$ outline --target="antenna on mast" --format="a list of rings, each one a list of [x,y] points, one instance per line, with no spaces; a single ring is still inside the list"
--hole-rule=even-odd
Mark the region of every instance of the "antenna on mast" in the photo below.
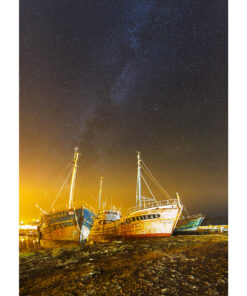
[[[99,212],[101,209],[101,202],[102,188],[103,178],[101,175],[100,182],[99,199]]]
[[[78,147],[75,147],[74,150],[74,160],[72,176],[71,183],[70,193],[69,204],[69,209],[73,208],[72,207],[74,192],[75,183],[77,168],[78,157],[79,157]]]

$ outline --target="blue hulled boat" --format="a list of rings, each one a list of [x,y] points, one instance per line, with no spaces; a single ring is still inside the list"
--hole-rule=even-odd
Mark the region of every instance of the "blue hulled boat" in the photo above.
[[[173,233],[175,234],[182,233],[187,233],[196,232],[198,228],[201,224],[205,216],[201,214],[196,215],[183,217],[182,217],[179,219],[175,229]]]
[[[95,215],[93,211],[87,206],[83,203],[75,203],[73,200],[78,158],[79,157],[78,148],[75,148],[74,157],[74,163],[69,175],[72,173],[70,192],[69,203],[66,207],[65,205],[62,210],[56,210],[52,209],[48,212],[41,209],[42,213],[40,226],[38,227],[39,239],[46,241],[52,241],[81,242],[85,242],[87,239],[94,221]]]

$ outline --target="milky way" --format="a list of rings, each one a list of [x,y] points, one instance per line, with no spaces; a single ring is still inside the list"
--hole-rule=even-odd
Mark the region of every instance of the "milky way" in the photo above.
[[[179,191],[185,202],[192,211],[202,211],[210,214],[225,215],[227,211],[227,1],[133,1],[47,1],[34,1],[26,0],[20,2],[20,207],[22,215],[28,215],[37,200],[47,208],[64,177],[63,168],[73,156],[73,146],[78,145],[81,152],[78,195],[91,202],[86,196],[89,192],[96,193],[100,175],[104,174],[105,188],[117,206],[124,202],[126,208],[134,203],[136,150],[141,151],[150,168],[169,192]]]

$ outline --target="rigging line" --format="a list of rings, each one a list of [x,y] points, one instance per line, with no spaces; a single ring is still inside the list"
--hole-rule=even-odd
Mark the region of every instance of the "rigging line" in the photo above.
[[[184,204],[182,204],[184,209],[188,216],[189,216],[189,213],[185,207]]]
[[[164,192],[172,201],[173,199],[169,194],[160,184],[154,177],[150,171],[147,166],[142,159],[141,160],[145,167],[142,167],[147,170],[152,177],[153,181],[163,190],[163,194]]]
[[[91,194],[88,196],[91,197],[93,199],[95,199],[93,200],[97,202],[98,200]]]
[[[60,171],[60,172],[57,176],[56,178],[55,176],[55,181],[60,179],[68,170],[68,168],[71,168],[71,161],[72,160],[68,161],[68,163],[63,167],[62,168]]]
[[[52,204],[48,212],[50,212],[50,211],[55,203],[60,194],[63,189],[63,188],[67,181],[73,169],[72,167],[67,177],[60,190]]]
[[[155,178],[152,174],[150,170],[149,170],[147,166],[142,159],[142,163],[144,164],[144,167],[143,167],[146,172],[153,181],[154,183],[155,181],[156,185],[158,185],[163,192],[164,193],[173,200],[173,199],[169,194],[161,185]]]
[[[146,185],[150,192],[152,196],[156,202],[158,206],[159,206],[159,205],[155,197],[152,192],[145,179],[141,173],[141,176]]]
[[[143,169],[147,175],[151,180],[158,188],[161,193],[166,195],[167,199],[172,201],[173,200],[169,194],[165,191],[155,178],[149,174],[149,173],[144,166]]]

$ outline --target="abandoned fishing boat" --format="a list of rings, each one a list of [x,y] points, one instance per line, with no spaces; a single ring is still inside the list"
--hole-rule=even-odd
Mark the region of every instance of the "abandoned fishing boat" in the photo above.
[[[205,217],[205,216],[201,214],[196,214],[198,215],[191,215],[183,216],[179,219],[176,227],[174,231],[174,234],[181,234],[192,233],[196,232],[198,228],[201,224]]]
[[[181,214],[175,229],[174,230],[174,234],[191,234],[196,233],[198,228],[201,224],[205,217],[203,214],[191,215],[189,213],[184,205],[183,206],[183,210],[182,214]],[[183,214],[186,213],[186,215]]]
[[[136,206],[128,211],[127,217],[121,219],[121,215],[120,211],[108,210],[100,211],[94,223],[88,238],[95,242],[106,242],[114,240],[135,239],[146,237],[154,237],[171,236],[179,218],[183,208],[177,194],[177,199],[173,199],[168,194],[153,176],[141,158],[139,151],[137,154],[137,176],[136,199]],[[169,197],[167,200],[157,201],[147,182],[143,175],[142,170],[146,173],[154,184],[159,188],[162,193]],[[148,198],[143,196],[141,190],[141,180],[143,180],[152,197]]]
[[[79,242],[85,242],[87,239],[93,223],[95,216],[94,212],[87,206],[85,206],[85,203],[79,202],[78,203],[73,201],[76,176],[77,168],[77,164],[79,156],[78,148],[76,146],[74,153],[74,160],[72,168],[63,185],[59,193],[53,203],[49,211],[47,212],[42,209],[38,206],[42,212],[41,219],[41,223],[38,228],[39,234],[39,239],[44,240],[54,241]],[[56,210],[52,209],[53,206],[68,179],[72,173],[70,190],[69,203],[61,210]]]

